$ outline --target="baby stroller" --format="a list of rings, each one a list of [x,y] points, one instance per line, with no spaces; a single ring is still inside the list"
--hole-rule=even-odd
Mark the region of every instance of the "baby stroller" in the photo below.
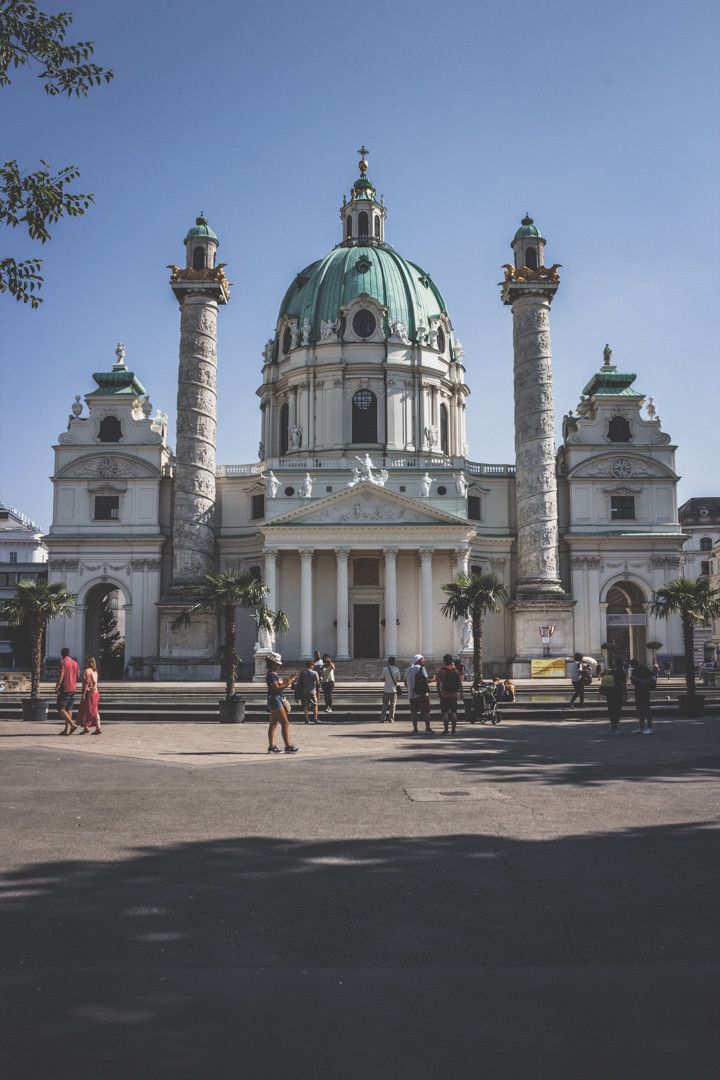
[[[494,693],[491,685],[481,685],[477,690],[473,689],[471,693],[471,700],[470,723],[474,724],[476,720],[483,724],[489,722],[495,725],[501,722],[502,716]]]

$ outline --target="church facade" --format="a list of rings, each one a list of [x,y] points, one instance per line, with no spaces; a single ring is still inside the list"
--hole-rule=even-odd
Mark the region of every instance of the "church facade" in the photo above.
[[[109,594],[125,641],[125,660],[135,675],[171,678],[216,678],[218,637],[213,619],[197,618],[187,630],[173,632],[171,622],[209,571],[247,568],[266,582],[269,606],[286,610],[291,630],[274,646],[289,659],[305,659],[318,647],[343,661],[472,652],[469,628],[441,616],[442,586],[463,570],[493,571],[505,583],[510,599],[504,611],[487,619],[484,655],[497,669],[527,676],[534,657],[608,654],[644,657],[646,640],[662,639],[667,656],[683,653],[678,625],[655,625],[647,605],[653,590],[680,573],[683,536],[677,513],[675,449],[651,402],[634,389],[635,374],[618,371],[609,348],[563,423],[562,443],[556,448],[550,337],[550,308],[559,286],[558,264],[545,266],[545,238],[528,216],[515,234],[499,297],[512,316],[516,463],[483,463],[469,455],[465,356],[441,293],[429,274],[385,243],[386,208],[369,179],[364,155],[358,177],[342,205],[339,245],[298,273],[281,302],[276,326],[262,353],[258,463],[225,465],[216,463],[218,319],[232,292],[217,254],[219,239],[202,215],[185,236],[185,266],[171,265],[171,286],[181,309],[175,450],[169,446],[167,417],[154,406],[120,345],[111,369],[94,373],[95,389],[77,400],[55,448],[53,521],[47,538],[50,580],[63,582],[76,597],[76,615],[50,624],[47,651],[53,658],[65,644],[76,654],[97,651],[97,609]],[[241,611],[236,651],[247,660],[256,648],[255,623]],[[539,627],[553,627],[549,646],[540,639]]]

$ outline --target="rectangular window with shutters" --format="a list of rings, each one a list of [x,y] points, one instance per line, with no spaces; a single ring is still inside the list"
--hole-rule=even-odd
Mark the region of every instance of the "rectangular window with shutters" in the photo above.
[[[106,521],[119,519],[119,496],[96,496],[94,502],[94,520]]]
[[[265,512],[265,496],[262,494],[257,494],[252,496],[251,507],[251,516],[252,520],[263,519]]]
[[[467,503],[468,505],[468,520],[481,521],[481,500],[480,496],[468,495]]]
[[[700,575],[710,575],[710,560],[702,560],[700,564]]]
[[[635,496],[611,496],[611,518],[613,521],[618,520],[635,520]]]
[[[13,551],[9,551],[9,562],[14,564],[17,563],[17,552]]]

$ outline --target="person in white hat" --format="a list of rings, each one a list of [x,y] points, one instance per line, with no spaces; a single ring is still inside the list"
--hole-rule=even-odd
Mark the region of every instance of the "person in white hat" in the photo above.
[[[298,748],[290,742],[289,729],[289,712],[284,693],[285,689],[294,685],[295,677],[284,678],[278,674],[278,670],[281,665],[281,658],[277,653],[269,654],[266,660],[266,668],[267,702],[269,714],[268,740],[269,742],[268,753],[281,753],[280,749],[275,744],[276,726],[280,724],[282,737],[285,747],[285,753],[292,753],[297,752]]]
[[[418,719],[423,718],[426,734],[433,734],[430,724],[431,714],[429,677],[424,665],[424,657],[420,654],[416,654],[411,665],[405,671],[405,683],[407,687],[410,704],[412,727],[412,733],[418,734]]]

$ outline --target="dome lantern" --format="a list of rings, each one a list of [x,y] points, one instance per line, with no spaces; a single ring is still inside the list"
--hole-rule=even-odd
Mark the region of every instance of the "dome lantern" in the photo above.
[[[203,212],[196,219],[195,225],[189,228],[184,239],[186,250],[186,267],[199,270],[215,267],[215,256],[219,243],[217,235],[210,226]]]
[[[513,238],[511,246],[514,253],[516,270],[525,267],[533,269],[544,266],[544,254],[545,240],[536,224],[527,212]]]
[[[384,206],[382,198],[378,201],[375,187],[367,175],[368,163],[367,158],[368,150],[363,144],[357,152],[360,156],[359,167],[360,175],[355,181],[351,190],[349,201],[344,196],[340,214],[343,225],[343,243],[347,246],[365,246],[384,243],[384,225],[387,212]]]

